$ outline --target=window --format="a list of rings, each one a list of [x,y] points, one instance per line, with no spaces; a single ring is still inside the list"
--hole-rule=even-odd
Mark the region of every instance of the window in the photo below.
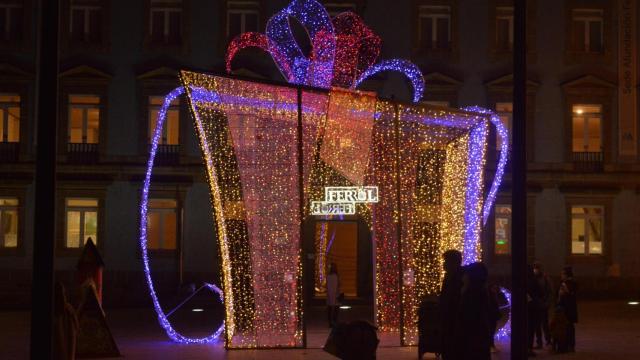
[[[601,255],[603,251],[602,246],[603,242],[604,208],[601,206],[571,206],[571,253],[578,255]]]
[[[574,105],[572,109],[573,110],[572,127],[572,150],[574,153],[579,152],[602,152],[602,116],[601,105]]]
[[[101,6],[97,0],[75,0],[71,2],[70,13],[70,19],[69,30],[73,41],[81,42],[98,43],[102,42],[102,10]]]
[[[509,255],[511,250],[511,228],[512,210],[510,205],[496,205],[495,210],[495,224],[494,247],[494,253],[497,255]]]
[[[159,140],[158,144],[165,145],[179,145],[179,98],[172,101],[170,106],[167,111],[161,138]],[[160,96],[149,96],[149,143],[151,143],[152,138],[154,135],[159,111],[164,101],[164,97]]]
[[[87,198],[75,198],[71,199],[66,199],[66,223],[65,248],[79,248],[83,246],[90,237],[96,245],[97,244],[98,216],[98,200]]]
[[[324,6],[331,18],[333,18],[338,15],[345,12],[356,12],[356,4],[352,3],[342,3],[326,2],[328,3],[324,3]]]
[[[603,51],[603,43],[604,39],[603,32],[603,9],[574,9],[572,12],[572,26],[574,50],[580,52],[588,52],[599,53]]]
[[[228,38],[233,38],[242,33],[247,32],[254,32],[259,31],[259,3],[256,1],[228,1],[227,14],[227,34]]]
[[[100,104],[100,97],[93,95],[69,95],[69,124],[68,143],[78,143],[97,144],[99,140]]]
[[[18,245],[18,199],[14,198],[0,198],[0,248],[16,248]]]
[[[19,142],[20,122],[20,96],[13,94],[0,94],[0,142]]]
[[[150,250],[175,250],[177,241],[177,204],[176,200],[168,199],[150,199],[149,202],[147,218],[147,245]]]
[[[21,1],[3,1],[0,5],[0,41],[10,41],[10,42],[22,40],[23,31],[24,11],[23,6]]]
[[[511,133],[512,125],[512,120],[513,106],[511,102],[500,102],[496,104],[496,112],[500,118],[501,121],[505,128],[507,129],[509,137],[509,144],[511,144],[512,132]],[[500,150],[502,142],[499,136],[496,136],[496,149]],[[511,148],[511,146],[508,147]]]
[[[152,43],[161,43],[171,45],[179,45],[182,41],[182,0],[151,0],[150,17],[150,26],[149,31]]]
[[[419,19],[418,24],[419,34],[418,38],[420,47],[424,49],[437,49],[441,50],[450,48],[450,36],[451,8],[448,6],[420,6],[419,11]]]
[[[496,7],[496,50],[501,51],[510,51],[513,49],[514,33],[514,22],[513,7]]]

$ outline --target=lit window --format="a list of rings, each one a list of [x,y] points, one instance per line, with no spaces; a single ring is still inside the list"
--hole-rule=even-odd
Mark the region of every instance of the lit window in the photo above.
[[[18,245],[18,199],[14,198],[0,198],[0,248],[16,248]]]
[[[356,12],[356,5],[353,3],[340,3],[326,2],[328,3],[324,3],[324,6],[327,11],[332,18],[342,13],[347,12]]]
[[[75,0],[71,2],[70,13],[70,23],[69,32],[70,30],[72,40],[82,42],[99,43],[102,39],[102,21],[101,17],[102,9],[99,0]]]
[[[156,250],[175,250],[177,241],[177,201],[170,199],[149,199],[147,219],[147,245],[149,249]]]
[[[418,37],[420,46],[425,49],[450,49],[450,32],[451,28],[450,24],[451,18],[451,8],[448,6],[420,6],[419,11],[419,19],[418,23],[419,35]]]
[[[68,139],[69,143],[80,143],[97,144],[99,140],[100,105],[100,97],[93,95],[71,95],[69,98],[69,130]]]
[[[574,9],[572,12],[573,36],[574,50],[581,52],[593,52],[597,53],[603,51],[603,43],[604,39],[603,32],[603,10],[599,9]]]
[[[228,1],[227,8],[227,34],[228,38],[233,38],[236,36],[245,32],[254,32],[259,31],[259,4],[255,1]]]
[[[572,127],[572,148],[574,153],[581,152],[602,152],[602,120],[601,105],[593,105],[583,104],[573,106]]]
[[[20,96],[13,94],[0,94],[0,142],[19,142],[20,120]]]
[[[511,129],[512,129],[513,110],[513,106],[511,102],[500,102],[496,104],[496,112],[507,131],[509,136],[509,143],[511,143],[512,133]],[[496,149],[500,149],[502,145],[501,137],[496,136]]]
[[[87,198],[74,198],[72,199],[66,199],[66,224],[65,247],[70,248],[78,248],[84,245],[90,237],[96,245],[97,243],[98,217],[98,200]]]
[[[157,43],[163,43],[173,45],[181,44],[182,38],[182,0],[152,0],[150,11],[150,27],[149,29],[152,42]]]
[[[513,26],[514,22],[513,7],[496,7],[496,50],[509,51],[513,49],[514,35],[514,28]]]
[[[23,9],[22,1],[3,1],[0,4],[0,41],[18,41],[22,39],[23,31],[24,10]]]
[[[511,232],[512,210],[510,205],[496,205],[495,210],[495,225],[494,248],[494,253],[497,255],[506,255],[510,254],[511,248]]]
[[[179,145],[179,99],[175,99],[171,103],[167,111],[165,121],[163,128],[162,134],[157,144],[172,145]],[[149,143],[154,135],[158,117],[159,110],[164,102],[164,97],[158,96],[149,96]]]
[[[599,255],[603,253],[603,239],[604,209],[600,206],[572,206],[571,211],[571,253],[578,255],[588,255],[592,254]]]

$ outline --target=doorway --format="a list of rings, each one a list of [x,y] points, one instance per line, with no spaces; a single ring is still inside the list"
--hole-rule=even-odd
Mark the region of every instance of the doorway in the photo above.
[[[339,322],[347,322],[361,319],[374,323],[373,294],[373,268],[374,264],[371,240],[371,233],[366,223],[357,216],[345,216],[341,219],[310,219],[305,227],[305,254],[306,252],[305,290],[308,300],[305,312],[305,317],[307,333],[307,347],[314,348],[319,348],[323,346],[330,332],[327,316],[326,301],[326,278],[330,266],[333,262],[337,268],[340,284],[339,292],[344,293],[344,300],[339,311]]]

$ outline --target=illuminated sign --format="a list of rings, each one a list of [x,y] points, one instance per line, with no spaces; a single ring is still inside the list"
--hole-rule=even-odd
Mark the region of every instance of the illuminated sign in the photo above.
[[[325,187],[325,197],[324,201],[312,201],[310,210],[312,215],[354,215],[357,203],[378,203],[378,186],[364,186],[362,187]]]

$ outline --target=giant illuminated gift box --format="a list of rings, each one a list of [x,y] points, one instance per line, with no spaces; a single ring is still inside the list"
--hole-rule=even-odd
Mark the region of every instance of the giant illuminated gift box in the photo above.
[[[237,51],[248,46],[259,46],[270,52],[289,84],[262,83],[185,71],[181,72],[182,86],[168,95],[158,117],[142,199],[141,243],[146,277],[160,322],[172,339],[183,342],[205,342],[217,338],[222,328],[207,338],[189,339],[175,332],[159,304],[150,273],[146,245],[146,209],[153,162],[165,115],[171,101],[183,92],[188,97],[206,168],[222,263],[222,289],[224,294],[226,347],[305,347],[302,238],[315,235],[302,233],[303,223],[312,217],[327,219],[355,213],[370,225],[375,256],[375,319],[380,331],[397,333],[404,345],[417,343],[417,305],[425,296],[437,293],[442,275],[442,253],[450,248],[462,251],[465,263],[481,260],[480,227],[486,221],[505,165],[508,136],[497,117],[476,107],[467,111],[383,100],[370,93],[353,90],[355,86],[378,71],[395,70],[406,74],[414,88],[414,102],[420,99],[424,85],[420,71],[411,63],[395,60],[372,65],[379,51],[379,40],[353,13],[340,14],[332,22],[317,1],[294,1],[267,24],[267,34],[242,34],[229,46],[228,67]],[[489,124],[495,125],[503,141],[498,171],[485,200],[483,188],[483,172]],[[310,60],[294,45],[287,17],[296,17],[308,30],[313,46]],[[315,236],[316,252],[321,253],[326,246],[323,236]],[[315,269],[303,269],[322,273],[327,268],[316,255]]]

